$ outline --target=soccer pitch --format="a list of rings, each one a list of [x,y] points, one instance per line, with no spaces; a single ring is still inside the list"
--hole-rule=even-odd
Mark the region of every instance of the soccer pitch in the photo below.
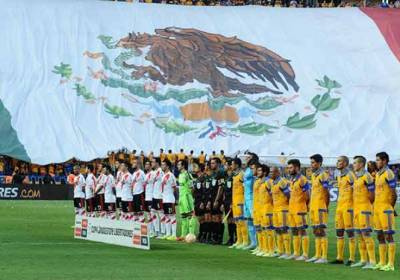
[[[256,257],[245,251],[229,249],[223,246],[215,246],[199,244],[189,244],[167,241],[151,240],[152,250],[146,251],[74,239],[72,226],[74,222],[72,202],[40,201],[0,201],[0,279],[99,279],[113,280],[118,279],[244,279],[342,279],[400,279],[400,243],[397,247],[396,272],[365,271],[336,265],[320,265],[301,262]],[[330,212],[329,250],[329,258],[334,260],[336,251],[335,234],[333,228],[333,222],[334,204]],[[311,256],[313,253],[314,242],[310,242]],[[398,230],[400,225],[399,218],[396,219]],[[399,237],[395,236],[398,244]]]

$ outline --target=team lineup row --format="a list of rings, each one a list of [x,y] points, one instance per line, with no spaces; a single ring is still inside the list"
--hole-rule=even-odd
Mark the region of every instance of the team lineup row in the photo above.
[[[219,158],[213,158],[204,165],[194,161],[191,174],[187,170],[187,163],[184,159],[177,162],[179,174],[176,178],[171,170],[171,162],[166,159],[161,162],[158,157],[145,162],[144,170],[140,169],[136,159],[129,168],[127,163],[121,164],[114,179],[109,166],[104,166],[99,174],[94,175],[94,167],[89,164],[86,177],[80,173],[79,166],[75,167],[74,194],[74,203],[77,215],[99,216],[114,219],[133,220],[148,223],[151,236],[161,239],[182,240],[189,234],[194,235],[196,223],[200,223],[198,238],[199,242],[215,244],[222,244],[226,220],[228,225],[229,239],[227,243],[232,248],[250,250],[257,256],[272,257],[318,263],[328,263],[328,241],[326,233],[328,214],[330,181],[328,173],[322,169],[323,157],[317,154],[310,157],[312,172],[310,181],[300,173],[300,161],[295,159],[289,160],[287,165],[290,175],[288,179],[280,176],[280,169],[259,163],[257,154],[249,153],[245,158],[246,167],[243,171],[241,158],[233,158],[224,169]],[[354,157],[353,170],[349,170],[349,159],[344,156],[338,157],[336,183],[339,194],[335,218],[335,224],[337,236],[337,258],[331,263],[344,264],[345,234],[348,238],[349,256],[346,265],[365,269],[394,270],[395,244],[393,237],[395,230],[395,215],[394,206],[397,198],[395,190],[396,182],[393,172],[388,168],[389,156],[383,152],[377,154],[376,161],[379,170],[374,177],[365,170],[366,160],[363,156]],[[309,240],[307,229],[311,225],[315,241],[315,256],[309,259]],[[179,207],[181,234],[177,239],[175,204]],[[379,264],[375,258],[375,243],[372,233],[375,229],[379,245]],[[356,237],[361,260],[355,263]]]

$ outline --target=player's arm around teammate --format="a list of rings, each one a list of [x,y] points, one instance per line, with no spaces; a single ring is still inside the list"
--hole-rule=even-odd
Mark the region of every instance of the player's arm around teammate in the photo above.
[[[161,188],[162,192],[162,205],[164,217],[162,221],[163,225],[164,223],[165,232],[164,236],[160,237],[162,239],[172,240],[170,241],[176,240],[176,218],[175,205],[176,201],[175,197],[176,183],[176,179],[173,173],[171,172],[172,168],[172,163],[167,159],[161,163],[161,168],[164,174],[162,180]]]
[[[217,245],[221,245],[223,240],[224,226],[222,219],[223,219],[221,210],[220,208],[222,200],[223,190],[223,186],[226,180],[226,172],[221,170],[221,160],[217,157],[215,157],[210,160],[210,166],[213,172],[213,177],[211,186],[213,195],[212,198],[212,208],[213,232],[214,234],[213,243]]]
[[[233,218],[232,207],[232,203],[233,181],[233,172],[231,164],[231,162],[226,162],[226,180],[224,185],[223,196],[222,202],[221,209],[224,213],[224,217],[225,217],[223,222],[226,220],[228,228],[228,236],[229,236],[228,240],[225,245],[230,246],[232,246],[236,241],[236,225]]]
[[[251,250],[256,248],[257,244],[255,227],[254,226],[252,214],[253,212],[253,186],[255,177],[255,173],[254,166],[258,163],[259,159],[257,155],[253,153],[248,153],[247,159],[247,167],[244,172],[244,193],[245,197],[244,204],[244,216],[247,221],[247,226],[250,240],[250,244],[244,249]]]
[[[266,165],[262,165],[262,169],[264,174],[263,182],[261,186],[261,195],[262,203],[261,201],[262,208],[261,212],[262,220],[262,232],[264,240],[263,239],[264,246],[263,253],[264,251],[263,257],[274,257],[275,252],[275,234],[273,224],[273,210],[272,187],[272,181],[269,176],[270,172],[270,168]]]
[[[112,219],[112,220],[116,219],[116,207],[115,186],[115,181],[113,176],[111,173],[111,169],[109,165],[105,165],[103,168],[103,173],[106,178],[104,185],[104,189],[105,193],[104,195],[105,203],[106,218]]]
[[[193,184],[192,190],[194,199],[194,213],[198,221],[199,225],[199,231],[197,239],[200,243],[204,243],[206,239],[206,230],[204,214],[205,214],[205,205],[204,201],[205,191],[204,192],[205,186],[205,178],[204,174],[205,166],[197,161],[199,160],[193,160],[193,165],[192,174],[193,180],[192,184]]]
[[[205,169],[204,190],[204,198],[205,212],[204,216],[205,222],[204,228],[205,226],[205,235],[206,237],[204,242],[210,245],[213,241],[213,232],[214,228],[213,226],[214,224],[212,220],[212,203],[213,199],[212,190],[212,186],[211,188],[213,178],[211,169],[209,163],[206,163]]]
[[[354,227],[355,231],[358,235],[358,244],[360,256],[360,261],[352,265],[351,267],[361,267],[364,269],[374,269],[376,264],[375,251],[375,244],[371,235],[372,231],[373,213],[373,206],[375,186],[373,177],[365,170],[366,160],[364,156],[355,156],[353,164],[353,169],[355,173],[355,180],[353,188],[354,218]]]
[[[328,217],[329,195],[329,190],[330,186],[328,181],[329,175],[322,167],[323,158],[320,154],[316,154],[310,157],[312,171],[311,178],[311,187],[310,210],[310,218],[314,236],[315,236],[315,256],[305,262],[312,262],[320,264],[323,264],[327,263],[328,247],[328,240],[326,232]]]
[[[288,214],[290,191],[289,185],[286,179],[282,178],[280,171],[278,167],[272,167],[270,176],[272,181],[272,195],[274,208],[273,217],[273,224],[276,234],[277,238],[278,252],[280,259],[286,259],[290,258],[291,253],[290,242],[290,236],[288,232],[289,226],[288,220],[289,216]]]
[[[345,232],[347,234],[349,246],[349,257],[345,264],[349,266],[353,265],[355,260],[355,253],[356,245],[354,235],[354,224],[353,226],[354,219],[353,196],[353,187],[355,179],[354,173],[348,168],[349,160],[347,156],[340,156],[337,161],[337,169],[338,173],[337,177],[338,199],[335,216],[335,224],[337,240],[337,256],[335,260],[330,263],[335,264],[343,264],[344,262]]]
[[[80,173],[80,166],[76,165],[75,167],[74,165],[73,171],[75,175],[74,180],[74,199],[75,215],[85,215],[85,180],[84,176]]]
[[[288,161],[288,169],[290,176],[290,189],[289,212],[289,225],[292,231],[293,249],[293,255],[289,258],[299,261],[305,261],[308,259],[309,247],[309,238],[306,231],[308,227],[308,220],[307,222],[310,186],[306,177],[300,173],[300,169],[301,165],[299,159],[293,159]]]
[[[230,247],[231,248],[242,249],[248,247],[248,234],[246,222],[244,216],[244,182],[243,173],[241,170],[242,162],[240,158],[234,158],[232,162],[233,178],[232,203],[232,212],[234,220],[236,224],[236,232],[237,240],[235,244]]]
[[[181,216],[181,238],[185,238],[187,234],[194,234],[196,221],[193,217],[194,208],[194,204],[192,192],[192,179],[191,175],[187,172],[188,165],[187,161],[181,159],[177,161],[177,166],[179,173],[178,181],[179,185],[179,202],[178,204],[179,208],[179,212]]]
[[[260,164],[256,164],[254,170],[255,168],[255,174],[256,178],[254,182],[253,191],[253,210],[252,214],[254,226],[256,231],[257,242],[257,246],[256,249],[251,253],[257,256],[262,254],[263,243],[262,234],[261,221],[262,223],[261,210],[262,207],[261,202],[261,193],[260,191],[262,183],[264,178],[262,168]]]
[[[85,187],[86,207],[87,215],[90,217],[94,217],[94,191],[96,187],[96,180],[94,174],[93,175],[94,170],[94,166],[90,164],[87,167],[87,175],[85,183]]]
[[[121,194],[122,214],[121,219],[124,220],[129,220],[133,219],[133,209],[132,205],[133,197],[132,176],[128,170],[128,164],[124,162],[125,163],[121,163]]]
[[[269,180],[265,178],[269,175],[269,168],[267,165],[259,164],[256,168],[256,174],[257,178],[254,187],[254,207],[253,214],[255,226],[256,226],[258,242],[258,250],[254,254],[261,257],[269,257],[274,248],[270,249],[269,237],[269,233],[271,229],[272,224],[271,217],[267,217],[270,212],[272,215],[272,200],[269,193],[267,189],[267,180]]]
[[[145,185],[146,177],[144,172],[139,166],[138,159],[132,159],[132,168],[133,172],[132,177],[133,207],[134,220],[140,223],[145,223],[144,209],[145,211]]]
[[[145,162],[144,170],[145,174],[144,191],[145,195],[144,214],[145,214],[149,229],[149,234],[152,239],[155,235],[155,222],[153,214],[151,211],[152,207],[153,191],[154,181],[154,177],[155,173],[152,169],[152,164],[151,162],[148,158]]]
[[[380,260],[375,269],[379,269],[383,271],[394,271],[395,253],[396,244],[395,244],[393,236],[395,233],[394,208],[397,198],[396,189],[396,180],[393,171],[388,167],[389,159],[389,155],[385,152],[381,152],[376,155],[376,163],[378,170],[375,180],[375,188],[374,215],[374,228],[377,233],[377,237],[379,242],[379,256]]]

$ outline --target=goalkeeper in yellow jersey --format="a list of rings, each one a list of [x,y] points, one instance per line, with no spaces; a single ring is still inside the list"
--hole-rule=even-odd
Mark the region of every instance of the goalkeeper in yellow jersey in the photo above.
[[[356,245],[354,235],[354,227],[353,223],[354,219],[353,198],[353,187],[355,179],[354,173],[348,168],[349,160],[347,156],[340,156],[337,161],[337,169],[338,173],[336,177],[338,192],[338,198],[335,219],[335,224],[337,240],[337,256],[335,260],[330,263],[335,264],[344,264],[345,231],[348,237],[349,247],[349,259],[345,262],[346,266],[354,265]]]
[[[288,169],[290,176],[290,189],[289,212],[289,225],[292,231],[293,249],[293,254],[287,259],[294,259],[298,261],[304,261],[308,259],[309,245],[309,238],[306,231],[308,227],[307,217],[308,213],[308,207],[310,186],[306,177],[300,173],[300,169],[301,165],[299,159],[292,159],[288,161]],[[300,253],[302,248],[302,254]]]
[[[290,236],[288,232],[289,227],[288,220],[290,190],[289,186],[288,181],[280,176],[280,171],[278,167],[272,167],[270,175],[271,181],[271,188],[273,203],[273,224],[276,234],[278,250],[278,255],[280,259],[285,259],[289,258],[291,254],[290,243]]]
[[[379,262],[375,268],[384,271],[394,271],[395,253],[396,245],[393,236],[395,233],[394,208],[397,199],[396,188],[396,180],[393,171],[388,167],[389,159],[389,155],[385,152],[381,152],[376,155],[376,163],[378,170],[375,180],[375,190],[374,213],[374,228],[377,233],[377,237],[379,242]]]
[[[351,267],[361,267],[364,269],[374,269],[376,264],[375,251],[375,244],[371,235],[372,231],[373,205],[375,187],[372,175],[365,170],[366,164],[366,158],[362,156],[355,156],[353,164],[353,169],[355,173],[355,179],[353,187],[354,218],[354,227],[355,231],[358,235],[358,244],[360,256],[360,261],[352,265]]]
[[[244,175],[241,170],[242,162],[240,158],[234,158],[231,163],[231,167],[233,171],[232,188],[232,212],[236,225],[236,233],[237,239],[236,243],[228,248],[245,249],[249,244],[247,226],[246,221],[244,217]]]
[[[311,262],[319,264],[327,264],[328,246],[328,239],[326,233],[328,218],[329,196],[329,190],[330,186],[328,181],[329,175],[322,167],[323,158],[320,154],[316,154],[310,157],[312,170],[311,179],[311,187],[310,210],[310,217],[314,235],[315,237],[315,256],[305,262]]]

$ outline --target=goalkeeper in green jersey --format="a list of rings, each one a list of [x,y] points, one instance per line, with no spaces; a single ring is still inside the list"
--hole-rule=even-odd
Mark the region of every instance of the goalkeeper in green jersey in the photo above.
[[[178,179],[179,191],[179,203],[178,201],[179,212],[181,216],[181,236],[180,240],[183,240],[187,234],[194,234],[196,221],[193,216],[194,208],[194,202],[192,192],[192,178],[187,169],[187,162],[184,160],[178,160],[177,166],[179,173]]]

